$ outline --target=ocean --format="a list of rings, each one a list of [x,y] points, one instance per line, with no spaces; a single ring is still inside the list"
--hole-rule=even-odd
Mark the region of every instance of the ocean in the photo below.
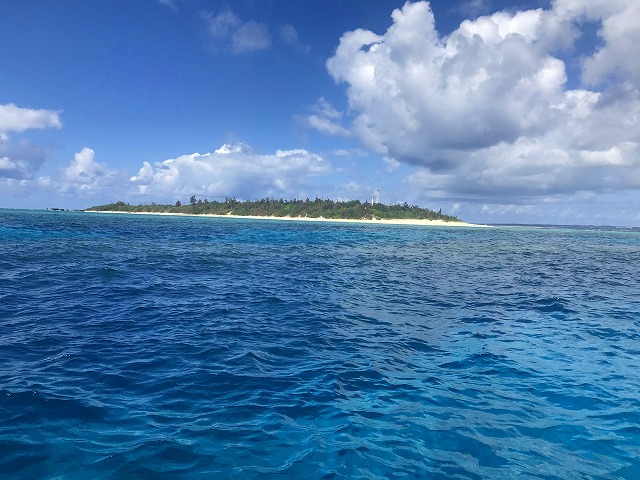
[[[0,479],[261,479],[389,479],[422,478],[473,479],[537,478],[542,479],[640,479],[640,230],[597,228],[457,228],[294,222],[240,219],[0,210]]]

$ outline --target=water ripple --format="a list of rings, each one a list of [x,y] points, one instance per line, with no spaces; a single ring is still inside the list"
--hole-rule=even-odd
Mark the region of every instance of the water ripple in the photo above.
[[[640,478],[640,376],[638,372],[640,308],[636,279],[640,277],[640,236],[634,231],[516,229],[462,230],[269,222],[222,219],[110,216],[0,211],[0,478],[406,478]]]

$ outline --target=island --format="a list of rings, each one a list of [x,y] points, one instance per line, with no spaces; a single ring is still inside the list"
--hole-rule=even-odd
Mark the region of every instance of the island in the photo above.
[[[291,200],[268,198],[252,201],[240,201],[234,198],[226,198],[222,201],[211,201],[207,199],[197,199],[193,195],[187,205],[178,201],[174,204],[159,204],[155,203],[134,205],[121,201],[109,204],[89,207],[84,212],[178,215],[193,215],[240,218],[248,218],[319,221],[352,222],[465,226],[476,226],[465,222],[454,216],[415,205],[411,206],[406,203],[390,205],[379,203],[362,202],[358,200],[346,201],[335,201],[327,199],[302,200],[298,199]]]

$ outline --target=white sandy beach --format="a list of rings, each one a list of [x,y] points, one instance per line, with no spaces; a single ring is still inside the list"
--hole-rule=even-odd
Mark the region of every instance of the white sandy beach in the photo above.
[[[482,228],[488,228],[488,226],[463,222],[447,222],[440,220],[398,219],[375,219],[371,220],[361,219],[329,219],[322,217],[294,217],[286,216],[282,217],[268,216],[246,216],[238,215],[192,214],[161,212],[130,212],[108,211],[99,211],[85,210],[85,213],[129,214],[136,215],[186,216],[223,218],[244,219],[253,219],[283,221],[331,222],[336,223],[370,224],[426,226]]]

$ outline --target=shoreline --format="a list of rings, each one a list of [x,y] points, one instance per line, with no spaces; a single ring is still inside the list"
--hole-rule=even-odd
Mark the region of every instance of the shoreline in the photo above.
[[[243,219],[282,221],[325,222],[360,224],[391,225],[400,225],[423,226],[482,228],[491,228],[487,225],[474,224],[463,222],[448,222],[441,220],[411,219],[375,219],[371,220],[363,219],[333,219],[321,217],[296,217],[286,216],[282,217],[268,216],[250,216],[226,214],[225,215],[213,214],[194,214],[182,213],[160,212],[136,212],[106,211],[84,210],[84,213],[95,213],[116,214],[139,215],[178,216],[197,217],[222,218]]]

